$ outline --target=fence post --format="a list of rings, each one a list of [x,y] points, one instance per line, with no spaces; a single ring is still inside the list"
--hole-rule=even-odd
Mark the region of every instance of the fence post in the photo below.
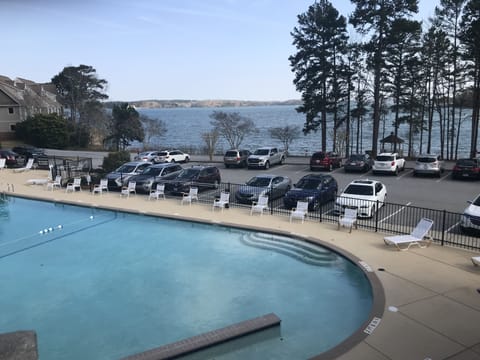
[[[270,203],[270,214],[273,215],[273,197],[272,199],[273,191],[273,184],[271,184],[270,187],[270,191],[268,195],[268,196]]]
[[[319,222],[322,222],[322,220],[323,206],[322,201],[320,201],[319,212]]]
[[[444,246],[445,228],[446,224],[446,211],[444,208],[443,212],[442,227],[441,245],[442,246]]]
[[[377,198],[376,202],[375,215],[375,232],[378,232],[378,209],[379,201]]]

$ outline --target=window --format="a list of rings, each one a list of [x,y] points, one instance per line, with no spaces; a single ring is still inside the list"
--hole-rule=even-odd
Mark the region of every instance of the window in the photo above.
[[[10,130],[12,131],[16,131],[16,124],[10,124]]]
[[[14,108],[13,107],[9,107],[8,109],[8,113],[10,114],[14,114]]]

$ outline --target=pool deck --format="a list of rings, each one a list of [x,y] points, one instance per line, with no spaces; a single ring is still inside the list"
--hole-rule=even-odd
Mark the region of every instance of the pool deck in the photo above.
[[[344,229],[337,230],[336,224],[307,221],[290,223],[288,217],[265,215],[250,216],[249,210],[242,208],[231,208],[224,211],[212,211],[212,206],[208,204],[181,205],[179,199],[156,200],[148,201],[147,196],[139,195],[122,199],[117,191],[102,195],[93,195],[87,191],[67,193],[63,190],[47,191],[43,185],[26,185],[29,179],[46,179],[48,171],[39,170],[17,173],[7,169],[0,171],[0,192],[29,197],[89,206],[94,206],[183,219],[191,219],[220,224],[232,225],[299,236],[338,248],[352,254],[362,262],[366,268],[371,268],[380,281],[385,292],[385,305],[381,320],[373,322],[360,342],[350,349],[338,349],[327,357],[345,360],[429,359],[470,360],[480,360],[480,267],[473,266],[470,258],[480,254],[455,248],[444,247],[434,244],[424,249],[413,247],[407,251],[401,252],[384,244],[383,234],[353,229],[352,234]]]

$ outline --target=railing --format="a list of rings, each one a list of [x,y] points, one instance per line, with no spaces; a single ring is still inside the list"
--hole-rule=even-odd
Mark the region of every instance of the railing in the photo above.
[[[371,231],[389,234],[409,234],[424,216],[435,221],[431,231],[431,235],[434,241],[443,246],[448,245],[473,250],[480,250],[480,233],[462,231],[460,227],[461,213],[456,213],[443,210],[439,210],[386,202],[382,204],[378,202],[370,202],[371,206],[378,210],[373,212],[373,216],[368,218],[359,218],[357,222],[359,228]],[[251,205],[239,202],[235,195],[238,190],[245,185],[229,183],[221,183],[217,188],[213,188],[211,184],[197,184],[200,188],[211,189],[206,191],[201,191],[199,195],[199,203],[213,203],[214,199],[220,197],[220,192],[225,191],[230,192],[230,200],[229,207],[250,209]],[[334,223],[338,223],[338,214],[334,208],[335,201],[331,201],[319,205],[316,209],[308,212],[307,219],[311,221]],[[269,202],[269,213],[273,215],[288,217],[291,210],[284,207],[282,196]],[[369,205],[368,201],[362,200],[363,204]]]

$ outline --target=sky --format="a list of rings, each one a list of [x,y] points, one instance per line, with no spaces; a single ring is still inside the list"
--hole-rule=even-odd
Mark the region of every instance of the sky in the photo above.
[[[96,70],[97,77],[108,81],[106,92],[110,100],[117,101],[184,99],[195,100],[220,99],[237,100],[278,101],[301,98],[293,83],[293,75],[288,59],[296,50],[292,43],[291,31],[297,24],[297,16],[307,11],[314,0],[66,0],[0,0],[0,13],[4,30],[2,55],[0,59],[0,74],[12,78],[25,78],[39,83],[48,82],[67,66],[90,65]],[[439,0],[420,0],[417,19],[427,21],[432,15]],[[330,0],[334,7],[347,18],[355,7],[347,0]]]

